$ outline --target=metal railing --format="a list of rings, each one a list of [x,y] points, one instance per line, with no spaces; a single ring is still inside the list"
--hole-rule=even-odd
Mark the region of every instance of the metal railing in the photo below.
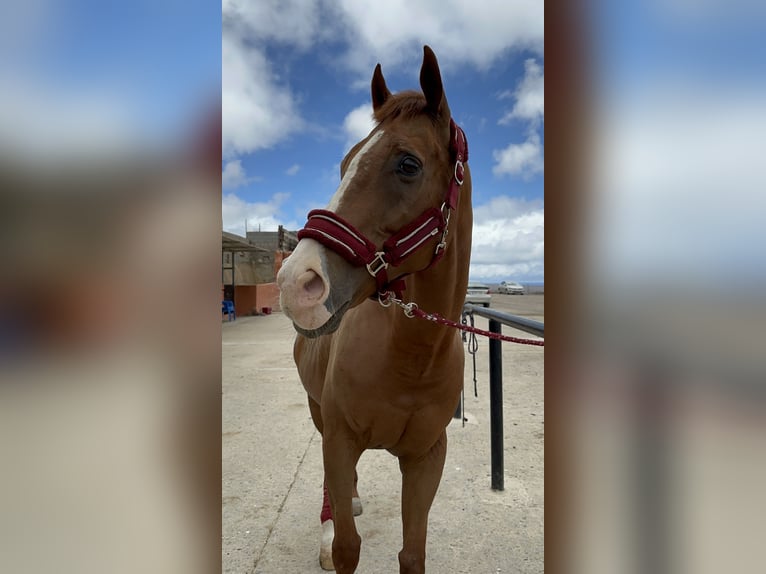
[[[503,400],[502,367],[502,340],[489,339],[489,376],[490,410],[491,474],[491,486],[492,490],[504,491]],[[470,304],[466,304],[462,313],[480,316],[489,319],[489,331],[495,333],[501,333],[504,325],[544,338],[544,323],[525,318]],[[462,419],[462,403],[460,407]]]

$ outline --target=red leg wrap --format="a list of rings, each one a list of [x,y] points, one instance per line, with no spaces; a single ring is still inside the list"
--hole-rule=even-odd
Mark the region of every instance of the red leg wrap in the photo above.
[[[332,519],[332,512],[327,487],[323,485],[323,504],[321,513],[320,517],[321,523],[325,522]]]

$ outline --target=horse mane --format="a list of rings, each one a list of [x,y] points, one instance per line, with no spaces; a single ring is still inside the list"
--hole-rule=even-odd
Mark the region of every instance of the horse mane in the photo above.
[[[413,118],[425,113],[426,103],[426,98],[422,93],[412,90],[409,90],[400,92],[389,97],[382,106],[375,110],[374,117],[377,122],[381,123],[385,120],[402,116],[407,119]]]

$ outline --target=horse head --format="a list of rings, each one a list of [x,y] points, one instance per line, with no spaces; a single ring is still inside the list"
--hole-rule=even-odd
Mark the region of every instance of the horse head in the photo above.
[[[388,89],[379,64],[375,68],[371,84],[372,105],[376,125],[369,135],[351,149],[341,163],[341,182],[325,210],[312,211],[295,250],[285,261],[277,277],[282,308],[300,334],[311,337],[333,332],[339,325],[344,313],[372,296],[394,290],[398,279],[425,269],[436,262],[448,247],[450,239],[448,231],[450,211],[455,208],[457,189],[465,176],[462,162],[468,157],[464,133],[453,122],[444,92],[438,63],[432,50],[426,45],[420,75],[422,93],[409,91],[393,94]]]

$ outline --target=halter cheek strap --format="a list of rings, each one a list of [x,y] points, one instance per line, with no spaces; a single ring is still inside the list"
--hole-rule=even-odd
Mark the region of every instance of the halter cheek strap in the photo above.
[[[399,294],[405,289],[402,277],[392,282],[388,278],[387,267],[399,265],[428,241],[441,233],[441,238],[435,249],[429,268],[442,258],[445,252],[451,211],[456,209],[460,187],[463,183],[465,170],[464,163],[468,158],[467,142],[463,130],[450,119],[451,142],[450,150],[455,162],[450,184],[440,208],[433,207],[426,210],[416,219],[388,238],[380,250],[350,223],[335,213],[327,210],[313,210],[309,212],[306,226],[297,233],[299,239],[312,238],[335,252],[354,266],[365,266],[368,272],[376,281],[378,297],[385,299],[391,291]]]

